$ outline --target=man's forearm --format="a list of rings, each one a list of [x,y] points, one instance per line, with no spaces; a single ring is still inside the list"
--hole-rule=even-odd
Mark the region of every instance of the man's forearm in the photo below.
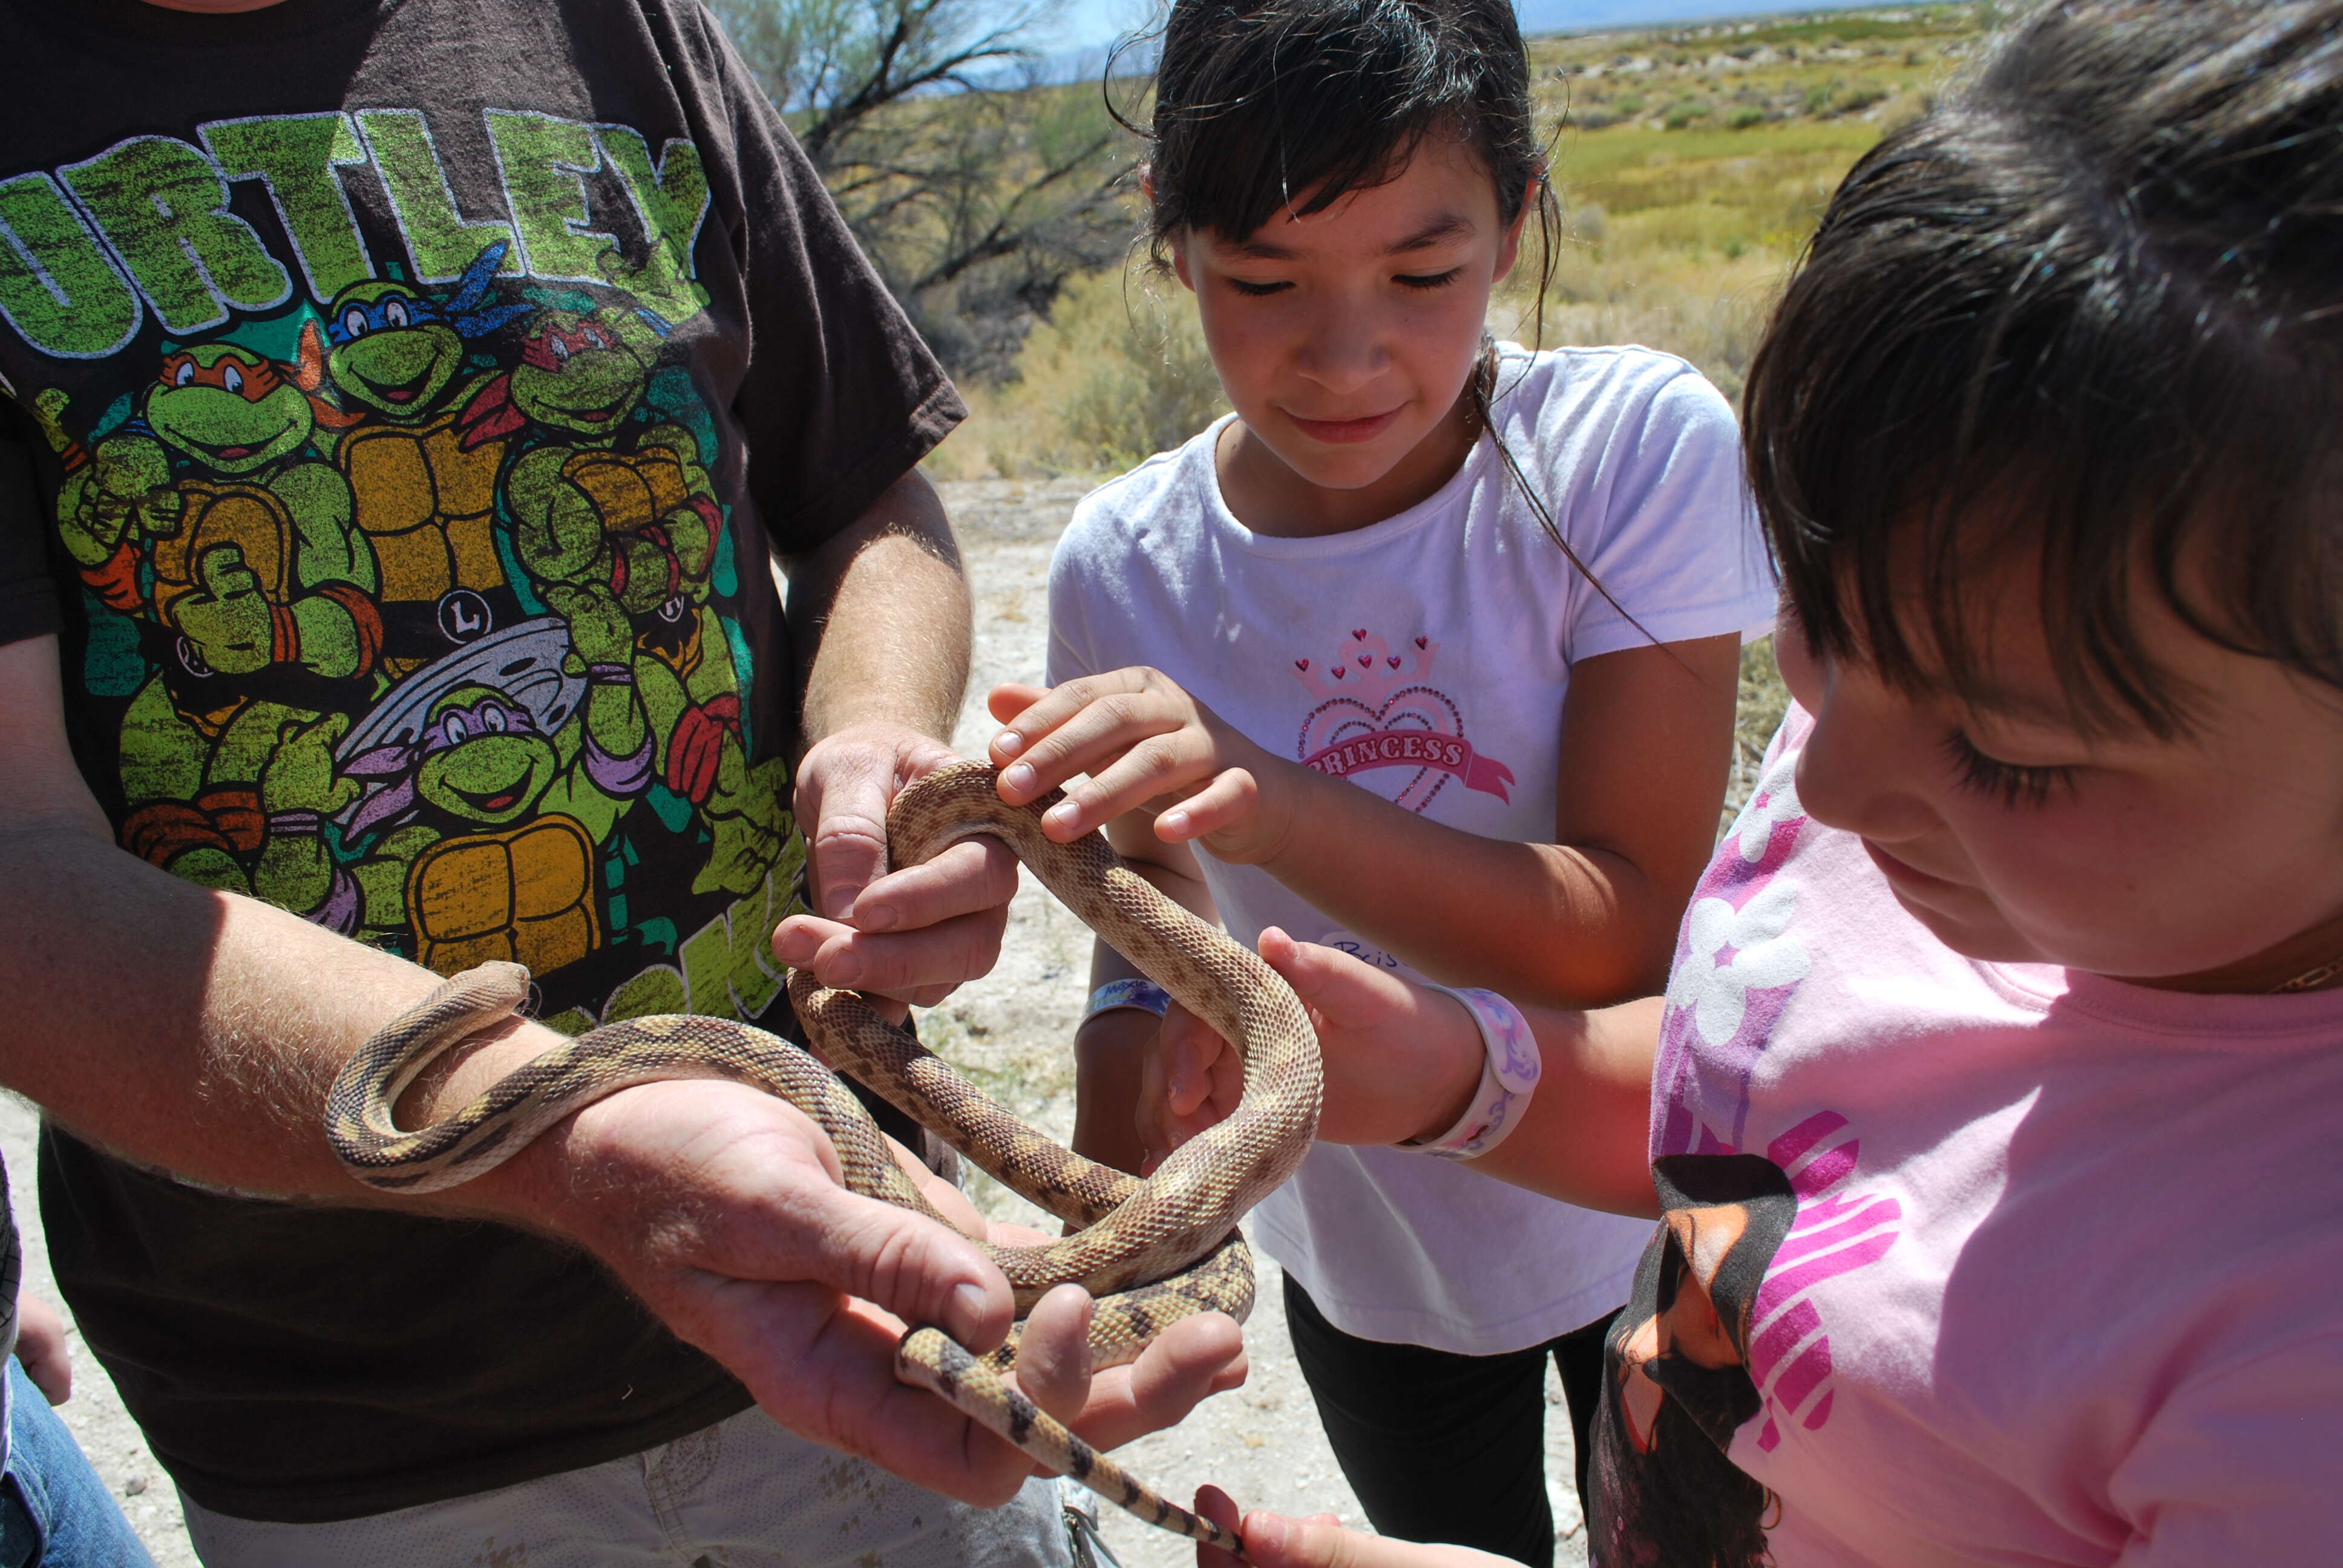
[[[932,487],[916,470],[897,482],[856,523],[816,550],[788,561],[789,631],[802,669],[808,670],[801,729],[808,746],[860,722],[892,722],[948,741],[968,678],[971,635],[970,599],[950,525]]]
[[[10,1000],[0,1030],[0,1079],[75,1132],[131,1159],[195,1180],[261,1194],[373,1202],[384,1200],[348,1177],[332,1157],[323,1133],[323,1104],[337,1068],[373,1031],[439,983],[432,973],[256,900],[198,887],[142,863],[69,816],[18,822],[0,836],[0,980]],[[533,1024],[498,1047],[498,1056],[524,1059],[557,1038]],[[488,1198],[486,1191],[421,1206],[472,1210]]]

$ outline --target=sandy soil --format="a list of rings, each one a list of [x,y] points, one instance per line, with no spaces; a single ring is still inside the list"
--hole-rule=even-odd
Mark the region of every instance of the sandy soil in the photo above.
[[[1261,1303],[1245,1332],[1252,1372],[1245,1387],[1205,1402],[1185,1423],[1122,1450],[1126,1464],[1175,1497],[1210,1479],[1243,1502],[1297,1515],[1330,1512],[1358,1526],[1364,1520],[1328,1448],[1287,1342],[1275,1265],[1262,1258]],[[932,1046],[1045,1129],[1063,1138],[1072,1123],[1071,1035],[1085,995],[1090,933],[1028,877],[1015,902],[1001,965],[923,1018],[922,1032]],[[941,486],[961,537],[976,601],[975,665],[956,741],[964,753],[980,753],[990,731],[981,699],[998,680],[1041,678],[1046,646],[1046,576],[1051,548],[1085,481],[970,481]],[[112,1384],[75,1336],[75,1396],[61,1412],[164,1568],[191,1568],[196,1561],[185,1535],[175,1491],[120,1404]],[[34,1113],[13,1099],[0,1102],[0,1152],[5,1152],[18,1222],[25,1236],[28,1286],[55,1301],[32,1191]],[[1561,1532],[1558,1563],[1584,1564],[1584,1534],[1570,1477],[1570,1430],[1557,1387],[1549,1386],[1548,1472]],[[1186,1543],[1105,1508],[1104,1537],[1126,1568],[1172,1568],[1193,1561]],[[978,1175],[978,1199],[998,1217],[1034,1219],[1037,1212]]]

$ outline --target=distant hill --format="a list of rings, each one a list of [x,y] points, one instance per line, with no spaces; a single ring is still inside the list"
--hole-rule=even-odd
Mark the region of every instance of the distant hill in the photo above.
[[[1806,12],[1855,8],[1853,4],[1795,4],[1776,0],[1738,5],[1715,0],[1528,0],[1516,5],[1523,34],[1532,35],[1617,27],[1639,27],[1679,21],[1751,17],[1793,11]]]
[[[1517,0],[1517,10],[1525,35],[1618,27],[1637,27],[1686,20],[1765,15],[1788,12],[1848,8],[1856,1],[1761,0],[1735,5],[1735,0]],[[1161,15],[1161,6],[1151,8],[1141,0],[1072,0],[1061,20],[1051,31],[1051,53],[1075,56],[1101,52],[1121,35],[1145,25],[1151,15]]]

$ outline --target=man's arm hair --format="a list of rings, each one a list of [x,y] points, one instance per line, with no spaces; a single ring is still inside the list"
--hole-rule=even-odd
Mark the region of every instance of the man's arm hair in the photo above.
[[[860,518],[817,548],[782,561],[789,578],[788,618],[793,650],[805,681],[802,731],[806,747],[856,723],[873,719],[899,723],[943,741],[950,738],[967,680],[972,636],[970,601],[959,549],[940,498],[923,476],[915,469],[896,481]]]
[[[10,999],[0,1030],[0,1084],[29,1097],[61,1125],[126,1159],[198,1181],[256,1193],[374,1202],[382,1199],[342,1172],[321,1133],[324,1098],[340,1064],[379,1026],[439,983],[429,971],[253,899],[207,889],[166,873],[122,849],[74,760],[67,741],[55,638],[41,637],[0,646],[0,993]],[[535,1024],[521,1027],[536,1039],[510,1054],[529,1055],[558,1039]],[[470,1205],[450,1199],[401,1201],[450,1210]]]

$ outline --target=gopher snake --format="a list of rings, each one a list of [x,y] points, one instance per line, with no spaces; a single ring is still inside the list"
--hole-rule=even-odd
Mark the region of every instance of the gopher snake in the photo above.
[[[990,767],[970,762],[941,769],[902,790],[888,818],[891,864],[920,864],[961,836],[996,835],[1095,931],[1241,1050],[1244,1071],[1243,1101],[1236,1113],[1179,1149],[1144,1181],[1087,1160],[1048,1140],[876,1013],[859,994],[822,989],[807,971],[791,971],[788,988],[800,1020],[822,1050],[1018,1193],[1080,1230],[1054,1242],[986,1249],[1012,1283],[1021,1317],[1051,1288],[1071,1281],[1100,1298],[1090,1338],[1095,1367],[1127,1363],[1180,1317],[1216,1310],[1243,1320],[1254,1299],[1252,1262],[1235,1221],[1294,1171],[1315,1132],[1322,1081],[1315,1036],[1292,990],[1261,960],[1167,899],[1121,863],[1097,833],[1064,846],[1045,838],[1039,821],[1058,793],[1020,809],[1001,802]],[[518,964],[489,963],[458,975],[375,1035],[341,1070],[327,1101],[327,1131],[337,1156],[357,1179],[383,1190],[422,1192],[451,1187],[494,1168],[564,1115],[624,1087],[668,1079],[719,1078],[748,1083],[788,1100],[824,1126],[852,1189],[942,1221],[894,1160],[870,1117],[830,1071],[799,1048],[740,1022],[695,1015],[609,1021],[517,1069],[450,1118],[410,1133],[397,1130],[390,1109],[405,1088],[449,1044],[512,1012],[526,1000],[529,975]],[[1019,1336],[980,1358],[932,1326],[913,1326],[898,1346],[898,1377],[931,1390],[1026,1452],[1151,1523],[1236,1552],[1236,1535],[1155,1493],[1036,1407],[1000,1375],[1013,1365]]]

